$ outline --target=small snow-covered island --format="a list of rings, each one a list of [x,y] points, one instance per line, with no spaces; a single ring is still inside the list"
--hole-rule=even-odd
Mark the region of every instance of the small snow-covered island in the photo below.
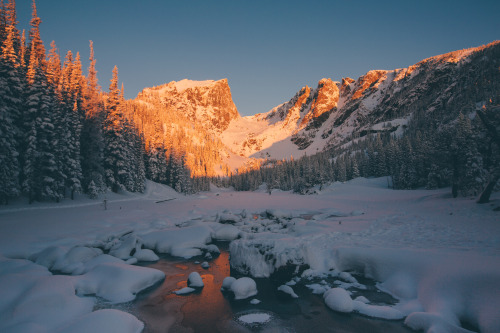
[[[277,1],[267,3],[241,2],[226,4],[194,0],[187,2],[68,1],[59,3],[0,1],[0,333],[55,333],[257,332],[500,333],[500,42],[498,38],[500,2],[467,3],[452,9],[437,2],[430,11],[423,3],[362,5],[358,10],[334,1],[315,1],[306,7]],[[90,39],[87,33],[96,34],[87,52],[70,51]],[[41,38],[62,40],[61,50],[53,40],[47,49]],[[426,18],[426,26],[413,27],[415,17]],[[52,22],[44,33],[40,13]],[[115,62],[121,66],[125,84],[120,82]],[[97,73],[111,83],[101,88]],[[391,64],[397,69],[368,70]],[[342,76],[349,69],[358,79]],[[397,37],[412,33],[413,39]]]

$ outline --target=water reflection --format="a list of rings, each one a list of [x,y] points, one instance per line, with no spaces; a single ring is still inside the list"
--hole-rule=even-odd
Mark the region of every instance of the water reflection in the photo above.
[[[206,270],[193,260],[185,260],[169,257],[147,266],[159,269],[165,272],[166,278],[162,285],[149,292],[140,294],[133,304],[132,313],[146,324],[144,332],[148,333],[155,332],[275,332],[372,332],[376,333],[395,332],[407,333],[412,331],[403,326],[401,321],[392,321],[376,320],[353,314],[342,314],[334,312],[326,307],[321,296],[314,295],[303,285],[294,286],[295,291],[299,296],[298,300],[284,297],[275,290],[284,281],[273,281],[269,279],[256,279],[258,293],[255,297],[262,301],[258,306],[250,304],[250,299],[234,301],[230,295],[224,295],[220,290],[224,278],[231,275],[228,252],[224,249],[218,257],[210,261],[210,267]],[[184,296],[173,294],[173,292],[187,286],[188,275],[195,270],[201,275],[205,287],[197,292]],[[244,325],[238,318],[246,314],[264,312],[272,315],[272,320],[261,325]]]

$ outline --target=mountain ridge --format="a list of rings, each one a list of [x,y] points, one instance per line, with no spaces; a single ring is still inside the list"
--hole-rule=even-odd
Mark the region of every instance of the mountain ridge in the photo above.
[[[337,82],[329,78],[322,78],[314,89],[305,85],[289,100],[264,113],[242,117],[234,104],[227,79],[200,81],[182,80],[143,90],[135,100],[145,103],[152,98],[159,99],[167,112],[183,115],[206,130],[209,134],[221,141],[225,147],[221,164],[228,164],[230,170],[242,169],[253,160],[284,159],[312,154],[344,145],[353,140],[378,132],[388,132],[401,135],[415,113],[424,108],[429,115],[448,111],[450,116],[441,113],[438,117],[453,118],[460,112],[470,112],[473,108],[472,104],[486,100],[498,88],[484,89],[485,77],[499,77],[498,68],[500,40],[482,46],[449,52],[424,59],[409,67],[390,70],[372,70],[355,80],[346,76]]]

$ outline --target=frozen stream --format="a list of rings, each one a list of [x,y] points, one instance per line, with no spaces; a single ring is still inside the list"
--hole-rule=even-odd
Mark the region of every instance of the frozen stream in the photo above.
[[[315,295],[307,288],[299,283],[293,287],[299,298],[294,300],[277,291],[277,287],[285,282],[274,279],[256,279],[259,294],[246,300],[234,300],[231,294],[223,294],[220,289],[224,278],[231,275],[238,277],[236,273],[231,271],[229,264],[229,252],[222,246],[220,256],[211,260],[209,269],[203,269],[197,261],[204,261],[197,257],[187,260],[171,257],[164,257],[159,261],[146,266],[164,271],[167,277],[162,284],[149,291],[139,294],[135,301],[117,306],[119,308],[133,314],[145,323],[145,332],[316,332],[412,332],[399,321],[377,320],[354,314],[339,314],[327,308],[321,295]],[[194,271],[200,272],[205,285],[202,291],[182,296],[172,293],[186,286],[187,276]],[[261,323],[248,323],[248,318],[264,318]],[[249,301],[254,298],[261,300],[259,304],[253,305]]]

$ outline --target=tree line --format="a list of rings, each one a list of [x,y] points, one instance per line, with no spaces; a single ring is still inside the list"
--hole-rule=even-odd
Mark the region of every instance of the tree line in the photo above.
[[[32,16],[27,39],[25,31],[18,31],[15,0],[0,3],[0,203],[7,204],[10,199],[23,195],[31,202],[49,200],[58,201],[65,197],[74,198],[75,193],[85,193],[94,198],[110,189],[115,192],[122,190],[144,192],[146,175],[151,179],[163,181],[182,191],[192,191],[189,171],[185,168],[182,155],[178,154],[169,160],[162,156],[162,151],[146,151],[144,135],[135,123],[130,111],[131,107],[124,98],[123,86],[118,85],[118,68],[114,68],[108,92],[103,92],[98,83],[96,65],[92,41],[90,41],[90,63],[87,73],[83,73],[80,54],[68,51],[62,62],[54,41],[47,55],[40,33],[41,20],[38,16],[35,0],[32,5]],[[168,174],[168,179],[158,179],[157,173]],[[161,169],[165,163],[166,170]]]

